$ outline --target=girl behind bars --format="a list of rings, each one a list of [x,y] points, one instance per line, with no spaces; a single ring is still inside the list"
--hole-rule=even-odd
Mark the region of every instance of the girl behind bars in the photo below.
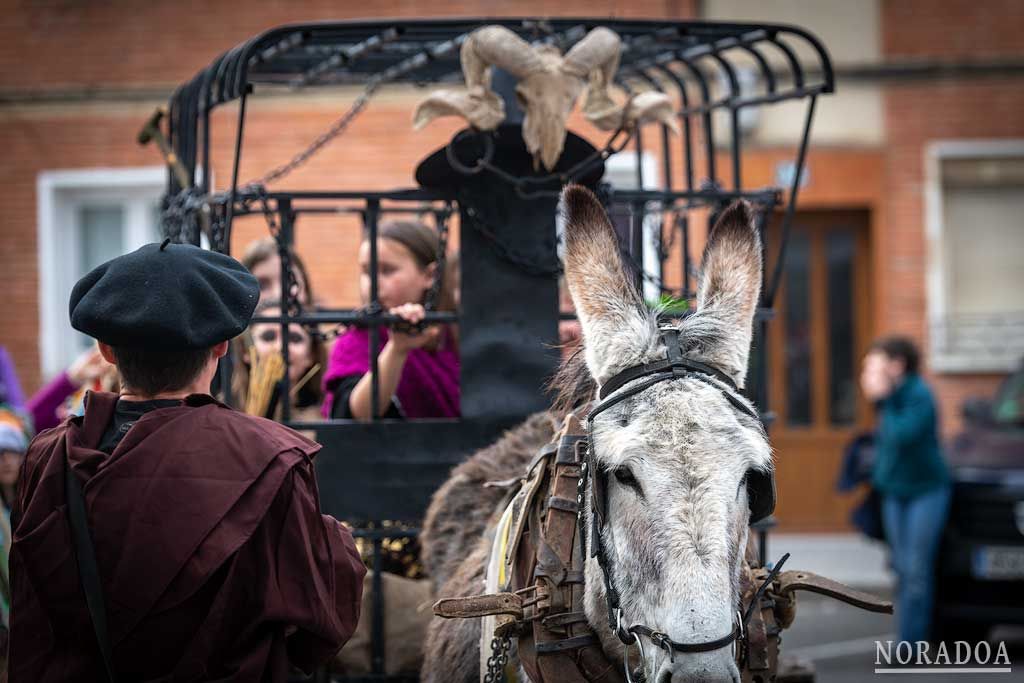
[[[416,331],[400,331],[381,327],[377,354],[379,373],[379,399],[375,414],[385,418],[434,418],[457,417],[460,413],[459,384],[459,360],[456,335],[450,325],[438,324]],[[378,231],[378,300],[383,309],[411,324],[419,323],[424,317],[426,300],[437,273],[440,244],[437,233],[426,225],[411,221],[389,221],[381,224]],[[368,328],[352,326],[335,344],[324,380],[325,395],[324,415],[333,418],[367,420],[371,414],[370,336]],[[370,304],[370,243],[364,239],[359,251],[361,299],[364,305]],[[435,303],[435,311],[451,311],[456,308],[451,274],[448,268]]]

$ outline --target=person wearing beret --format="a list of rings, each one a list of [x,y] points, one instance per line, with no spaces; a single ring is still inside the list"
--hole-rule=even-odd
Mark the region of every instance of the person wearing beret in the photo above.
[[[9,681],[286,681],[293,666],[309,672],[330,659],[353,633],[358,620],[364,570],[350,532],[333,518],[321,514],[312,461],[321,446],[279,424],[233,410],[210,397],[210,384],[230,339],[247,328],[260,293],[256,279],[238,262],[223,254],[166,242],[147,246],[97,267],[74,286],[70,300],[71,326],[97,339],[102,355],[117,366],[122,379],[121,394],[89,392],[83,414],[37,436],[29,446],[13,511],[12,602],[9,659]]]

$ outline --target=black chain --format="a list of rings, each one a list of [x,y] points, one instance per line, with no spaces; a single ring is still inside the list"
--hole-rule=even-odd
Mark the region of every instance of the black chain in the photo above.
[[[575,181],[615,154],[623,150],[633,137],[636,128],[619,127],[611,134],[603,147],[593,152],[566,171],[538,177],[513,175],[493,163],[494,145],[493,133],[465,130],[456,135],[446,148],[446,155],[454,170],[465,175],[475,175],[486,170],[511,185],[522,199],[535,199],[545,197],[557,197],[564,186]],[[463,136],[476,134],[483,143],[484,154],[471,166],[465,165],[456,155],[453,147]],[[557,189],[548,189],[528,190],[528,186],[543,187],[557,182]]]
[[[505,669],[508,659],[511,641],[509,636],[495,637],[491,640],[491,654],[486,663],[487,669],[486,673],[483,679],[484,683],[503,683],[505,680]]]
[[[199,189],[193,186],[181,190],[173,196],[165,196],[164,204],[161,214],[161,227],[164,237],[171,239],[173,243],[193,243],[200,233],[200,213],[204,210],[206,203],[206,197],[200,193]]]
[[[482,235],[488,240],[499,257],[527,274],[542,277],[557,277],[562,273],[563,269],[557,258],[557,249],[553,261],[546,263],[538,263],[532,256],[521,254],[504,243],[481,215],[479,211],[467,200],[464,194],[460,193],[459,203],[464,209],[464,213],[469,219],[470,226]]]
[[[362,92],[347,111],[305,149],[296,155],[288,162],[271,170],[258,179],[247,184],[248,188],[271,183],[287,175],[304,164],[325,146],[345,131],[354,119],[365,109],[375,92],[382,86],[420,69],[434,60],[444,58],[460,49],[468,34],[464,34],[456,38],[438,43],[426,50],[415,54],[402,61],[387,68],[371,77]],[[389,39],[398,37],[397,31],[389,29],[390,34]],[[375,47],[379,47],[379,40]]]
[[[283,296],[283,302],[287,315],[296,316],[300,314],[302,307],[299,298],[299,283],[295,276],[291,255],[291,245],[284,244],[280,227],[275,217],[274,211],[270,209],[268,196],[265,187],[261,185],[256,189],[263,214],[268,226],[269,233],[274,239],[278,247],[278,252],[285,280],[281,282],[281,289]]]
[[[289,174],[304,164],[324,147],[345,131],[355,118],[365,109],[376,90],[385,83],[384,79],[378,78],[369,81],[361,94],[356,98],[351,107],[324,132],[303,150],[286,163],[274,168],[259,178],[249,182],[241,189],[253,189],[265,186]]]
[[[436,311],[439,304],[439,299],[446,275],[447,259],[447,248],[449,232],[449,218],[452,212],[451,203],[446,203],[444,210],[435,211],[438,233],[438,247],[434,277],[432,283],[425,296],[424,307],[426,311]]]
[[[620,127],[611,134],[603,147],[595,151],[566,171],[539,177],[518,177],[493,164],[494,142],[491,134],[476,132],[483,144],[483,155],[470,167],[456,157],[453,146],[465,135],[474,134],[465,131],[455,136],[446,149],[449,161],[455,170],[465,175],[475,175],[484,171],[491,173],[512,186],[523,200],[558,197],[562,187],[577,180],[595,167],[623,149],[630,141],[634,133],[634,128]],[[465,193],[460,193],[459,202],[469,219],[470,225],[488,240],[500,258],[530,275],[542,277],[558,277],[564,271],[556,256],[554,262],[539,263],[531,256],[519,253],[504,243],[490,226],[480,210],[469,201]],[[543,187],[557,183],[558,189],[526,189],[530,186]]]

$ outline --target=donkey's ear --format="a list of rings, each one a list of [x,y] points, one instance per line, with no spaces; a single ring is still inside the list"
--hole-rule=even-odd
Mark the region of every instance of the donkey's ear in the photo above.
[[[753,210],[746,201],[740,200],[729,206],[720,216],[712,229],[704,252],[697,296],[697,313],[701,321],[700,326],[708,330],[714,340],[702,349],[702,356],[728,374],[742,387],[745,379],[752,334],[752,323],[759,299],[762,275],[762,255],[759,237],[753,222]]]
[[[560,209],[565,220],[565,269],[566,279],[582,329],[587,365],[597,383],[602,383],[618,371],[636,363],[651,350],[657,339],[657,325],[625,271],[613,227],[602,205],[591,191],[579,185],[570,185],[563,191]]]

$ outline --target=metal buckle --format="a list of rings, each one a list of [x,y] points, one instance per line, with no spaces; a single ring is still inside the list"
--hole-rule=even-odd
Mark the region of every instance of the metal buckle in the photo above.
[[[659,631],[653,631],[649,637],[653,644],[657,647],[666,651],[669,655],[670,663],[674,664],[674,649],[671,645],[672,641],[667,634]]]

